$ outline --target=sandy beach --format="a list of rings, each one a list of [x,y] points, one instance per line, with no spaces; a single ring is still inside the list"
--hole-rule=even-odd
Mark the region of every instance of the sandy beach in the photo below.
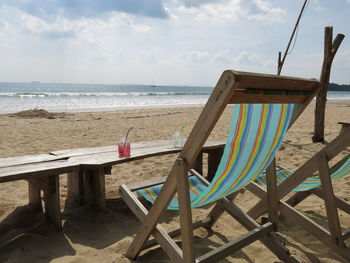
[[[119,198],[118,191],[119,185],[167,175],[177,155],[145,159],[113,167],[111,175],[106,176],[107,212],[95,212],[91,207],[65,208],[65,193],[67,186],[65,175],[60,176],[61,206],[63,217],[63,232],[56,232],[51,225],[44,220],[43,216],[27,209],[28,197],[28,187],[26,181],[18,181],[0,184],[0,262],[121,262],[133,262],[123,256],[126,251],[139,225],[139,221]],[[200,113],[201,107],[187,108],[162,108],[121,111],[81,113],[62,113],[39,117],[15,115],[0,115],[0,158],[43,153],[66,149],[115,145],[130,127],[134,127],[130,135],[131,142],[154,140],[169,140],[174,132],[185,122],[189,124],[185,129],[185,135],[188,135]],[[289,169],[294,170],[325,145],[311,142],[315,103],[311,104],[288,132],[277,158],[277,163]],[[283,217],[279,235],[287,240],[287,245],[291,252],[305,262],[345,262],[341,257],[330,251],[327,247],[287,219]],[[228,215],[224,216],[210,233],[202,229],[195,230],[195,239],[196,251],[199,255],[245,232],[243,228]],[[331,141],[338,133],[341,126],[336,123],[342,121],[350,122],[350,102],[327,103],[325,135],[326,141]],[[220,262],[279,262],[277,258],[258,241],[223,260]],[[327,223],[323,202],[315,197],[310,197],[297,207],[325,227]],[[222,140],[226,139],[232,109],[228,107],[209,138],[215,140]],[[140,255],[140,262],[169,262],[168,258],[158,246]],[[350,176],[337,180],[334,185],[335,192],[347,201],[350,197]],[[247,192],[237,198],[238,205],[247,210],[257,202],[257,198]],[[167,230],[176,229],[178,221],[178,215],[168,212],[164,218],[164,226]],[[350,216],[340,212],[341,223],[350,228]],[[208,209],[197,209],[193,211],[194,218],[204,217]]]

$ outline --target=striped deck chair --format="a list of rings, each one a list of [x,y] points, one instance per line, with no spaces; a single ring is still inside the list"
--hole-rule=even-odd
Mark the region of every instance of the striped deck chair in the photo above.
[[[275,173],[277,180],[278,188],[278,199],[280,200],[291,192],[297,192],[284,201],[280,201],[279,206],[280,213],[285,215],[321,241],[326,245],[341,255],[349,262],[350,260],[350,248],[346,245],[345,240],[350,238],[350,227],[343,232],[339,221],[338,208],[349,214],[350,214],[350,204],[335,195],[333,190],[332,181],[350,174],[350,156],[349,154],[330,168],[328,162],[341,153],[349,153],[350,139],[350,123],[341,123],[343,126],[338,136],[310,159],[295,172],[288,171],[287,169],[277,166]],[[294,207],[312,194],[324,199],[328,222],[328,229],[326,229],[315,222]],[[267,210],[265,189],[253,182],[246,188],[261,199],[248,213],[251,217],[255,219],[264,214]],[[266,179],[271,175],[263,175],[255,180],[261,184],[266,184]]]
[[[208,185],[203,182],[196,176],[189,177],[189,183],[191,207],[199,207],[216,201],[239,190],[259,176],[271,162],[275,155],[289,126],[294,106],[293,104],[235,104],[233,107],[233,116],[231,122],[231,127],[222,158],[213,181]],[[161,189],[164,184],[159,184],[148,188],[135,191],[153,204]],[[177,193],[168,206],[169,210],[179,210]]]
[[[313,176],[309,177],[304,181],[292,190],[292,192],[300,192],[309,191],[321,186],[321,180],[319,175],[315,175],[317,176]],[[331,173],[330,172],[330,177],[332,181],[343,177],[349,174],[350,174],[350,156],[347,156],[346,159],[341,161],[341,163],[342,163],[338,169]],[[277,185],[279,185],[294,173],[281,166],[277,166],[276,172],[277,180]],[[261,184],[266,185],[266,173],[263,173],[262,175],[258,177],[255,181]]]
[[[173,262],[214,262],[226,257],[253,242],[259,240],[266,246],[279,258],[285,262],[300,262],[271,234],[275,229],[275,222],[271,221],[261,226],[237,206],[231,202],[237,194],[243,187],[251,182],[273,163],[281,142],[289,127],[299,116],[315,95],[319,87],[319,81],[269,75],[231,71],[225,71],[222,75],[198,119],[190,135],[169,174],[166,178],[127,185],[121,185],[120,190],[121,196],[142,223],[140,228],[126,254],[128,258],[135,259],[143,249],[159,244]],[[202,149],[204,144],[225,108],[229,104],[241,104],[233,106],[233,113],[230,130],[224,152],[213,180],[210,184],[204,177],[192,169]],[[223,211],[227,212],[246,228],[249,232],[239,238],[196,258],[194,252],[193,229],[201,227],[211,228],[219,218]],[[180,217],[180,229],[167,233],[160,224],[160,218],[166,208],[173,210],[178,210]],[[213,208],[207,217],[199,221],[193,223],[191,209],[214,203]],[[278,204],[274,192],[270,191],[272,195],[268,210],[275,215],[270,218],[276,218]],[[140,196],[153,203],[149,211],[139,200]],[[171,237],[181,235],[182,247],[178,246]],[[148,240],[152,234],[154,239]]]

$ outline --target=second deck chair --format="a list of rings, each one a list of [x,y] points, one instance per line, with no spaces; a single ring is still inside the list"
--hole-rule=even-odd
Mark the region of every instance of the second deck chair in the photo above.
[[[345,241],[350,237],[350,227],[343,232],[341,227],[337,207],[350,215],[350,204],[335,195],[333,190],[332,181],[339,178],[350,174],[350,155],[348,155],[331,167],[328,164],[334,157],[343,152],[348,152],[347,148],[350,146],[350,123],[341,123],[343,126],[338,136],[317,153],[296,171],[293,173],[283,168],[277,168],[275,174],[277,178],[278,185],[278,198],[281,199],[292,191],[297,192],[285,201],[280,201],[279,206],[280,212],[296,223],[305,230],[316,237],[326,245],[350,261],[350,247],[346,245]],[[328,222],[328,229],[326,229],[315,222],[294,207],[312,194],[324,199]],[[262,199],[259,203],[248,212],[249,215],[256,219],[267,211],[266,198],[266,191],[259,185],[253,182],[246,188],[250,191]],[[266,177],[262,176],[256,180],[264,185]],[[318,175],[312,176],[316,171],[320,171]]]
[[[284,262],[298,262],[295,258],[290,256],[288,250],[271,234],[274,230],[274,224],[269,222],[261,226],[238,207],[230,201],[238,190],[261,174],[272,161],[288,128],[298,117],[317,92],[319,87],[319,81],[232,71],[225,71],[221,77],[195,125],[168,177],[164,180],[159,180],[120,187],[120,194],[131,209],[140,220],[142,224],[126,254],[128,258],[135,259],[143,249],[148,248],[157,243],[153,241],[147,241],[152,234],[173,262],[211,262],[219,260],[227,256],[257,240],[261,241]],[[243,105],[235,105],[230,132],[223,156],[214,179],[211,183],[194,171],[188,168],[193,166],[207,138],[227,105],[235,104],[252,103]],[[243,236],[195,259],[193,235],[193,228],[204,227],[210,228],[216,221],[223,211],[226,211],[245,227],[249,232]],[[179,209],[180,219],[180,231],[176,230],[167,234],[159,224],[160,218],[167,206],[170,209]],[[192,219],[191,208],[207,204],[216,201],[215,205],[208,217],[193,224]],[[138,199],[136,191],[154,203],[149,211],[142,204]],[[171,237],[181,234],[182,248],[177,245]],[[277,212],[277,202],[270,202],[270,211]],[[188,177],[189,173],[194,176]]]
[[[320,176],[317,175],[309,177],[292,190],[292,192],[305,192],[302,194],[296,194],[289,198],[289,200],[295,200],[294,202],[290,201],[295,205],[296,201],[298,204],[308,196],[314,193],[319,196],[320,192],[320,189],[318,189],[322,184]],[[348,175],[350,175],[350,154],[336,164],[330,169],[330,175],[330,179],[333,181]],[[277,185],[279,185],[292,175],[294,173],[281,166],[277,166],[276,169]],[[255,181],[261,184],[265,185],[267,184],[266,179],[266,173],[263,173],[262,176],[258,177]]]

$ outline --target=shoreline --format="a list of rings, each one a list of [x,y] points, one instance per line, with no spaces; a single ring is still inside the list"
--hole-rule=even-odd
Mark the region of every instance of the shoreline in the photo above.
[[[119,107],[111,107],[89,108],[80,108],[75,110],[73,109],[69,109],[66,111],[62,111],[61,109],[55,110],[48,110],[39,108],[35,109],[30,109],[22,110],[24,111],[35,110],[44,110],[50,113],[68,113],[66,114],[73,113],[71,114],[78,113],[95,113],[116,112],[125,111],[142,110],[142,109],[146,110],[165,109],[188,108],[197,108],[204,107],[205,104],[185,104],[181,105],[170,105],[148,106],[141,106]],[[327,100],[327,105],[328,103],[333,104],[339,104],[344,103],[347,105],[344,105],[350,107],[350,100],[344,100],[338,99],[336,100]],[[3,115],[15,114],[21,112],[23,111],[21,111],[18,111],[14,112],[0,112],[0,116]],[[314,100],[309,104],[314,104],[315,102],[315,98]]]
[[[146,109],[144,110],[153,109],[166,109],[171,108],[169,109],[182,108],[190,108],[194,107],[195,108],[202,107],[206,104],[186,104],[182,105],[172,105],[146,106],[141,106],[137,107],[133,106],[127,107],[111,107],[91,108],[80,108],[76,110],[70,109],[68,111],[56,110],[46,110],[46,111],[54,113],[81,113],[106,112],[125,111]],[[1,113],[0,111],[0,115],[14,114],[19,112],[11,112]],[[29,110],[35,110],[33,109],[26,109]]]

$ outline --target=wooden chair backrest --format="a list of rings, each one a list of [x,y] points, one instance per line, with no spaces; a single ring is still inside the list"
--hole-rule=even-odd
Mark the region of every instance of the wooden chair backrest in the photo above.
[[[225,108],[228,104],[255,103],[293,103],[297,104],[294,111],[291,123],[294,122],[318,92],[319,88],[319,81],[312,79],[306,79],[273,75],[261,74],[235,71],[231,70],[226,70],[222,75],[207,102],[180,154],[179,158],[186,160],[190,168],[195,161],[204,144]]]

